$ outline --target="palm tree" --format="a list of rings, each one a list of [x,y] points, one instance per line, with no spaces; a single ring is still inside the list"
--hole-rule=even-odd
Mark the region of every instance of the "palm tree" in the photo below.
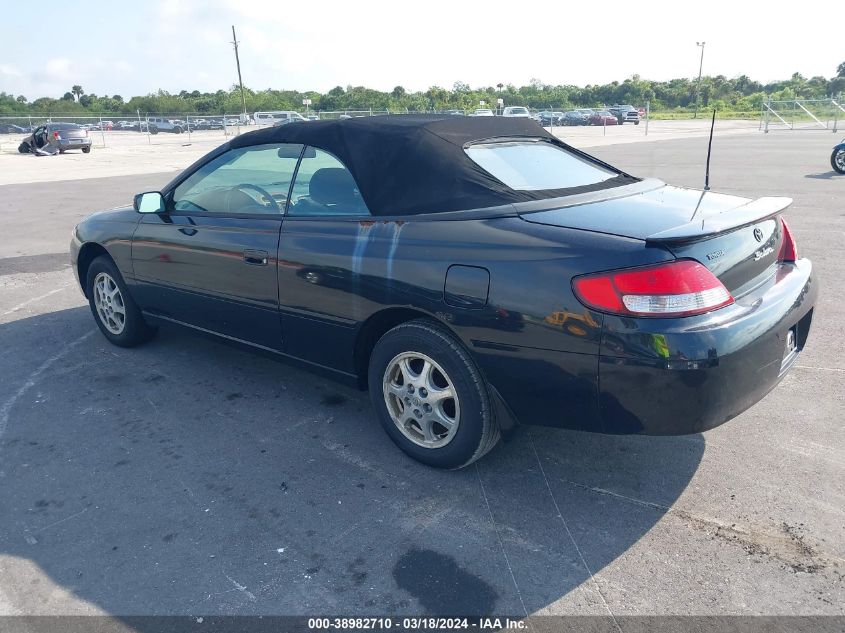
[[[84,94],[84,92],[83,88],[79,85],[74,85],[73,87],[72,85],[71,93],[76,97],[77,101],[78,101],[80,97]]]

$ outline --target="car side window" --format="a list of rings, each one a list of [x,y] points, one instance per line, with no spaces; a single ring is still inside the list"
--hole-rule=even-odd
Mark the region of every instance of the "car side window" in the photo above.
[[[351,216],[369,215],[370,213],[351,174],[339,159],[327,152],[309,147],[304,153],[298,169],[292,192],[292,196],[288,211],[291,216]]]
[[[233,149],[206,163],[175,188],[169,208],[176,212],[211,213],[225,215],[254,214],[283,214],[294,172],[302,150],[302,144],[266,144]]]

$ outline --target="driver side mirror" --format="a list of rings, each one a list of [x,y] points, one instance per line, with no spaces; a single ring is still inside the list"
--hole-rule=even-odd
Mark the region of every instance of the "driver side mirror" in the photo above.
[[[140,213],[160,213],[165,210],[164,199],[161,193],[156,191],[157,192],[149,192],[138,194],[134,197],[133,205],[135,210]]]

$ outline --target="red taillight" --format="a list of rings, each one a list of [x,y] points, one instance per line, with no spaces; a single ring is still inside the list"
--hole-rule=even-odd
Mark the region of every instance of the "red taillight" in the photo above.
[[[59,140],[61,139],[59,132],[55,131],[53,134],[54,139]]]
[[[624,315],[661,317],[674,316],[688,316],[705,313],[733,303],[733,298],[721,282],[704,266],[693,260],[676,260],[667,263],[632,269],[626,269],[582,276],[573,279],[573,288],[578,299],[588,307],[601,311]]]
[[[780,218],[783,236],[778,258],[778,262],[794,262],[798,257],[796,244],[785,218]]]

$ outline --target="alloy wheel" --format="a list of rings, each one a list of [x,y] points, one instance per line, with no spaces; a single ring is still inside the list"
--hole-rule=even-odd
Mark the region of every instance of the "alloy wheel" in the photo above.
[[[101,272],[96,276],[93,287],[94,295],[94,303],[100,320],[109,332],[115,335],[119,335],[124,331],[126,323],[126,307],[119,287],[111,276],[105,272]]]
[[[431,358],[419,352],[403,352],[394,357],[387,366],[383,379],[383,394],[387,409],[393,422],[406,438],[421,447],[435,449],[446,445],[455,437],[460,421],[460,402],[453,383],[443,368]]]

